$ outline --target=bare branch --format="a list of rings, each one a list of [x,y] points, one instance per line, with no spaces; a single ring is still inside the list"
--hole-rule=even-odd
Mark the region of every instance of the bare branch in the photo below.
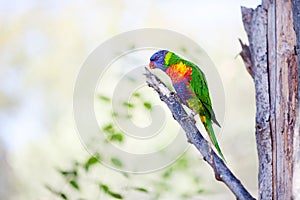
[[[174,116],[175,120],[179,123],[186,133],[187,138],[189,142],[193,144],[199,151],[202,155],[204,159],[212,168],[214,170],[215,178],[220,181],[224,182],[227,186],[234,194],[239,200],[249,200],[254,199],[248,191],[244,187],[241,183],[234,175],[219,156],[215,153],[209,144],[207,140],[204,138],[195,125],[193,118],[189,117],[184,109],[181,104],[179,97],[168,89],[165,84],[154,75],[146,68],[146,81],[150,87],[152,87],[159,95],[161,100],[165,102]]]
[[[251,53],[249,47],[250,46],[248,46],[241,41],[241,39],[239,39],[240,44],[242,48],[242,50],[239,55],[241,56],[243,60],[246,67],[246,69],[251,76],[253,78],[254,78],[253,69],[253,64],[251,58]]]

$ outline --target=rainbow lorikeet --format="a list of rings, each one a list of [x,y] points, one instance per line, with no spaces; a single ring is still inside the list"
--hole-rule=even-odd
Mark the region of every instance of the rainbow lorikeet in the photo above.
[[[165,50],[160,50],[152,55],[150,59],[149,67],[152,69],[156,68],[160,69],[166,73],[171,79],[174,88],[184,104],[189,108],[196,114],[199,114],[200,119],[209,135],[210,139],[221,157],[225,161],[224,157],[219,146],[215,135],[212,126],[212,122],[213,122],[220,127],[220,125],[216,119],[215,115],[213,110],[206,79],[204,73],[193,63],[183,59],[178,56],[172,52]]]

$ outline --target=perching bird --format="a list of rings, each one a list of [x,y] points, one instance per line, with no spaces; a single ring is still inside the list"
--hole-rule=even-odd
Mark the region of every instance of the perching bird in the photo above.
[[[216,119],[215,115],[213,110],[206,79],[204,73],[193,63],[183,59],[178,56],[172,52],[165,50],[160,50],[152,55],[150,59],[149,67],[152,69],[156,68],[160,69],[166,73],[171,79],[174,88],[178,95],[187,107],[191,109],[195,114],[199,114],[201,122],[202,122],[213,144],[221,157],[225,161],[224,157],[219,146],[215,135],[212,126],[212,122],[213,122],[220,127],[220,125]]]

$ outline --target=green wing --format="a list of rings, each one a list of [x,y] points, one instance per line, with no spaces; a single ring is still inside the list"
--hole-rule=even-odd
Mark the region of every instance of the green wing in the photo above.
[[[204,74],[203,73],[198,67],[192,66],[192,73],[191,86],[198,98],[201,102],[209,111],[209,113],[212,113],[212,109],[211,100],[209,94],[209,92],[206,79]]]
[[[219,126],[221,126],[220,125],[216,119],[214,112],[212,108],[212,105],[210,97],[206,79],[204,73],[195,65],[191,63],[186,63],[193,68],[192,69],[192,75],[191,84],[190,82],[191,87],[195,93],[197,97],[201,102],[208,113],[212,121]]]

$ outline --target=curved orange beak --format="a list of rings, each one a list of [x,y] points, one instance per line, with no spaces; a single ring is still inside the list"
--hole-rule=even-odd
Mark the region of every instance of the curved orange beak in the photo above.
[[[151,69],[155,69],[157,67],[155,67],[153,62],[151,62],[150,61],[149,66]]]

